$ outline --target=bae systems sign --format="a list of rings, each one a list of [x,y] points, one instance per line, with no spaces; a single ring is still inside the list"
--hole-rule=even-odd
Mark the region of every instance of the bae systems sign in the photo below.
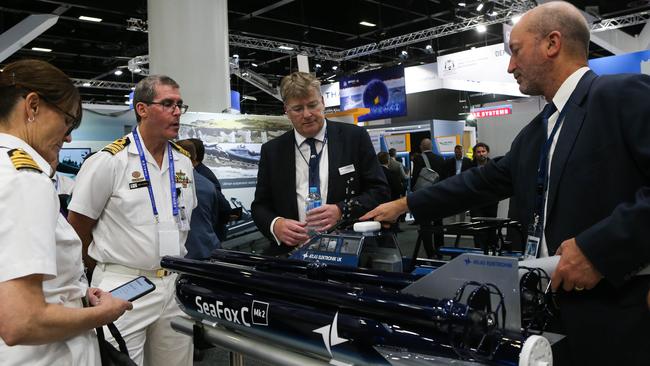
[[[479,118],[496,117],[512,114],[512,105],[499,105],[501,106],[496,106],[476,109],[472,109],[471,114],[474,118],[479,119]]]

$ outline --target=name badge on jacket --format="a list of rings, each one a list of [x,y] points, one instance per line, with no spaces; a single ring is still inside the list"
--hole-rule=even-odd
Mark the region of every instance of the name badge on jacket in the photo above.
[[[356,171],[355,170],[354,164],[349,164],[351,165],[344,166],[339,168],[339,174],[342,176]]]

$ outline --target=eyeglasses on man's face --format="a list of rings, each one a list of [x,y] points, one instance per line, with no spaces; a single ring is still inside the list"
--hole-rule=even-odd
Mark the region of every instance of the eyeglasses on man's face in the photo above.
[[[301,114],[304,112],[305,108],[311,112],[313,112],[319,108],[321,104],[320,100],[316,100],[310,102],[305,105],[297,105],[287,106],[287,112],[290,112],[296,114]]]
[[[142,103],[149,105],[153,104],[162,106],[163,110],[171,113],[175,112],[176,108],[179,108],[181,114],[185,114],[190,106],[183,104],[182,100],[181,102],[176,102],[170,99],[165,99],[159,102],[149,101],[142,101]]]

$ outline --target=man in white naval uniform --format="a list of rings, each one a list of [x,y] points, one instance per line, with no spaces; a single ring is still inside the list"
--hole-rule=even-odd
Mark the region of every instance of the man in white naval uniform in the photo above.
[[[114,322],[126,341],[130,356],[140,365],[192,365],[192,338],[171,330],[170,319],[182,314],[174,298],[176,276],[160,268],[160,258],[165,255],[186,255],[185,242],[192,210],[197,204],[193,180],[193,168],[186,151],[169,141],[178,135],[180,115],[188,110],[181,97],[178,84],[168,76],[152,75],[139,82],[134,93],[134,107],[138,124],[130,134],[112,143],[86,161],[78,174],[74,197],[69,206],[69,221],[82,239],[86,266],[92,271],[92,284],[107,291],[139,276],[147,276],[156,286],[155,291],[135,301],[133,311]]]

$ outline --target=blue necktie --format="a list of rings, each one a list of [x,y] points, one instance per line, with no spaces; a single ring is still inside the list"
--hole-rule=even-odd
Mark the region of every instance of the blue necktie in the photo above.
[[[313,138],[308,138],[304,141],[310,146],[309,171],[309,187],[317,187],[318,194],[320,194],[319,164],[320,156],[317,152],[315,144],[316,140]]]
[[[535,210],[539,218],[539,233],[540,241],[543,234],[543,230],[545,212],[544,211],[545,197],[548,186],[548,160],[552,143],[555,136],[559,128],[561,121],[557,120],[551,133],[547,138],[542,147],[539,164],[538,163],[537,186],[537,200]],[[541,115],[542,121],[546,130],[548,129],[548,119],[557,111],[557,107],[551,102],[546,105],[543,110]],[[538,257],[541,251],[538,250],[537,253]]]
[[[542,112],[542,119],[545,125],[547,126],[548,124],[548,120],[552,115],[554,113],[557,111],[557,107],[552,102],[547,104],[546,104]]]

